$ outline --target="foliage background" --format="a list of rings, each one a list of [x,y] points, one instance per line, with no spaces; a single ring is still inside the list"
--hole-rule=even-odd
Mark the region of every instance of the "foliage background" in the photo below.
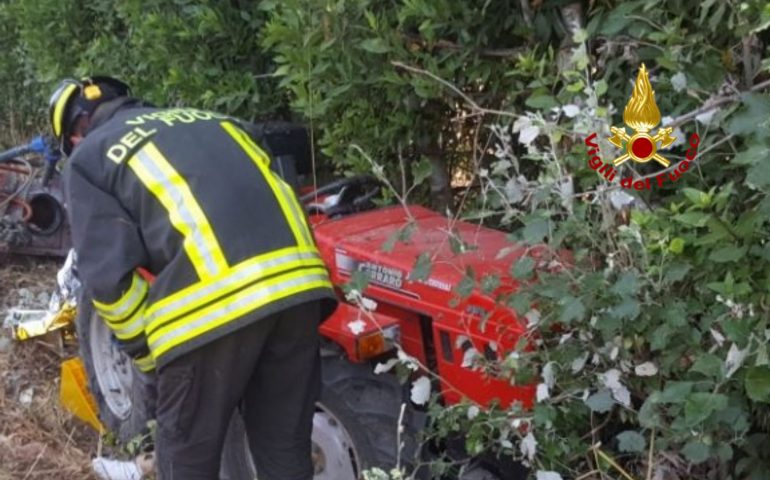
[[[469,453],[484,451],[527,460],[539,478],[705,478],[762,479],[770,469],[767,404],[770,400],[768,244],[770,167],[767,161],[770,100],[767,93],[770,8],[763,1],[566,1],[358,0],[214,1],[0,0],[0,138],[11,144],[44,127],[46,95],[61,77],[100,71],[124,78],[144,97],[161,105],[183,104],[221,110],[247,118],[296,118],[310,123],[321,151],[342,175],[371,171],[391,179],[395,194],[416,183],[414,200],[431,203],[442,211],[509,231],[512,240],[572,252],[570,268],[550,272],[529,259],[510,266],[512,275],[532,284],[514,297],[500,297],[529,321],[536,352],[502,352],[501,368],[511,372],[539,372],[540,398],[533,411],[474,411],[470,405],[434,410],[432,435],[466,430]],[[632,203],[588,168],[584,139],[593,132],[606,137],[609,125],[618,125],[640,62],[648,66],[660,109],[681,139],[667,157],[679,162],[693,133],[700,137],[698,162],[678,180],[651,191],[632,192]],[[469,274],[459,297],[491,282]],[[623,169],[622,176],[653,174],[655,168]],[[602,142],[602,158],[609,162],[615,150]],[[418,266],[430,268],[430,251]]]

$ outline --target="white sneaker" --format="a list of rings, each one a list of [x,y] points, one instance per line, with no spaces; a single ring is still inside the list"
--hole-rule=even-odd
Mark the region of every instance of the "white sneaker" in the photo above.
[[[102,457],[98,457],[92,460],[92,469],[101,480],[141,480],[143,475],[140,469],[135,461],[125,461],[113,460]]]

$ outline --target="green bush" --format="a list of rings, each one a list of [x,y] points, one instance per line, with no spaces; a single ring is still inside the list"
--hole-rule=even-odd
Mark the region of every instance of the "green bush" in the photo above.
[[[267,15],[255,1],[226,2],[208,1],[124,1],[40,0],[32,2],[19,0],[0,0],[0,38],[5,51],[0,55],[0,83],[3,87],[2,108],[5,123],[11,118],[23,118],[26,126],[36,125],[38,130],[45,130],[46,101],[53,88],[62,78],[92,74],[107,74],[123,79],[132,86],[135,94],[159,105],[181,104],[223,111],[249,119],[285,118],[289,116],[285,95],[278,89],[271,54],[259,48],[258,38]]]
[[[770,167],[767,162],[770,95],[747,91],[767,86],[766,47],[760,36],[770,24],[770,9],[763,2],[745,2],[730,11],[721,3],[670,2],[665,5],[639,1],[597,5],[589,14],[585,28],[576,31],[568,62],[554,62],[547,53],[534,51],[523,57],[536,66],[544,92],[508,109],[512,122],[493,119],[490,133],[479,138],[479,145],[494,144],[494,160],[476,173],[479,190],[466,216],[510,230],[512,240],[534,247],[548,247],[543,264],[524,259],[511,265],[511,274],[524,283],[519,292],[499,298],[528,324],[529,344],[538,348],[506,352],[495,370],[511,372],[512,381],[530,381],[537,371],[538,401],[533,410],[510,409],[470,414],[471,406],[432,410],[434,436],[460,429],[470,433],[465,444],[469,452],[493,451],[529,462],[539,478],[699,478],[762,479],[770,472],[768,404],[770,400],[770,365],[767,352],[770,285],[767,230],[770,219]],[[598,132],[602,159],[607,163],[620,153],[606,141],[609,125],[622,126],[622,113],[641,62],[647,62],[661,112],[673,117],[713,103],[708,115],[684,117],[674,133],[684,144],[662,153],[676,164],[683,159],[693,133],[700,137],[698,159],[677,181],[625,198],[589,167],[585,139]],[[456,291],[461,298],[498,280],[469,273]],[[627,165],[620,170],[620,177],[655,175],[660,166]],[[479,370],[489,367],[483,357],[477,361]],[[634,198],[634,203],[621,207],[612,205]]]
[[[515,294],[499,298],[529,324],[528,338],[535,349],[504,352],[502,363],[477,359],[477,369],[510,372],[512,381],[530,381],[536,371],[539,397],[534,410],[509,409],[480,412],[470,405],[445,408],[434,402],[429,437],[442,437],[464,431],[468,453],[491,452],[529,462],[538,478],[633,478],[766,479],[770,458],[764,446],[769,441],[770,365],[767,352],[770,285],[766,239],[770,213],[770,172],[767,161],[770,96],[761,92],[768,87],[766,30],[770,23],[770,9],[762,2],[744,2],[732,9],[720,2],[667,2],[664,9],[658,2],[598,3],[561,57],[533,47],[524,52],[505,74],[529,79],[522,103],[463,105],[486,118],[489,129],[478,137],[476,147],[495,153],[474,173],[476,189],[461,216],[509,230],[513,240],[534,247],[546,246],[550,255],[542,265],[525,259],[511,265],[511,274],[524,284]],[[610,125],[618,126],[641,62],[649,66],[657,102],[664,116],[681,117],[674,132],[681,144],[664,153],[675,165],[684,158],[693,134],[699,136],[697,161],[677,180],[625,198],[589,167],[585,139],[597,132],[605,163],[620,153],[606,141]],[[457,79],[437,68],[416,74],[451,98]],[[455,290],[459,298],[500,281],[492,277],[476,278],[471,271]],[[656,175],[660,166],[628,164],[620,170],[620,177]],[[374,171],[396,176],[399,167],[384,158]],[[429,269],[430,251],[415,264],[415,272]],[[507,109],[507,115],[496,116],[487,110]],[[408,86],[401,88],[401,97],[411,93]],[[438,461],[437,472],[450,468]]]
[[[537,51],[548,51],[548,43],[557,38],[552,26],[559,24],[553,8],[542,8],[534,17],[540,29],[527,28],[518,2],[480,2],[410,0],[402,2],[382,2],[370,0],[346,0],[338,1],[291,0],[262,2],[262,7],[272,13],[264,37],[265,45],[274,50],[282,85],[291,93],[292,106],[312,122],[323,151],[340,169],[348,173],[371,172],[372,165],[349,147],[355,143],[383,165],[396,166],[402,162],[406,171],[419,176],[422,171],[433,171],[430,184],[434,205],[443,210],[452,204],[448,196],[449,172],[473,170],[473,153],[469,149],[475,131],[483,125],[458,96],[427,76],[413,74],[396,66],[395,62],[424,69],[456,85],[458,89],[491,109],[527,97],[527,82],[537,82],[533,75],[521,77],[512,71],[518,55],[529,47]]]

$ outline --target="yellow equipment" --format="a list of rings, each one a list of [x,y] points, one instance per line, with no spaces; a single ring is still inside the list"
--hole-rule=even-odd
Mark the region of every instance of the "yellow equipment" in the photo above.
[[[62,362],[61,368],[60,403],[77,417],[89,424],[99,432],[102,433],[106,431],[98,416],[98,409],[95,400],[88,388],[88,384],[84,367],[79,358],[72,358]]]

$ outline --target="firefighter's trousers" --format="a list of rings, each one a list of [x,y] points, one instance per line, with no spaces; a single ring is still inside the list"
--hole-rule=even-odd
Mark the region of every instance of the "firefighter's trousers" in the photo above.
[[[320,308],[317,302],[310,302],[274,314],[183,355],[160,368],[158,375],[158,391],[156,452],[159,480],[215,480],[219,478],[221,454],[227,429],[234,411],[241,406],[251,451],[256,465],[259,480],[312,480],[311,442],[312,418],[320,390],[320,366],[318,324],[320,319]]]

